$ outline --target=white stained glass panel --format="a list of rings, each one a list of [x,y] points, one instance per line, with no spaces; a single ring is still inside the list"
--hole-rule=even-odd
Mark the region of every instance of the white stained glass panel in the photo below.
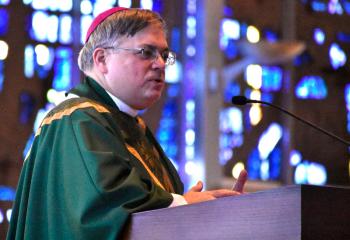
[[[50,68],[52,65],[52,58],[53,58],[52,54],[52,50],[49,49],[46,45],[40,44],[36,46],[34,50],[35,51],[37,64],[40,66],[46,66],[46,69],[50,69]]]
[[[33,38],[38,41],[46,41],[47,39],[48,17],[49,17],[45,12],[41,11],[37,11],[33,13],[32,20],[32,30]]]
[[[240,37],[240,25],[238,21],[237,20],[227,19],[223,19],[221,23],[221,30],[224,37],[231,39],[238,40]]]
[[[259,152],[259,155],[261,159],[266,159],[273,150],[281,138],[282,136],[283,131],[282,127],[278,124],[276,123],[272,123],[268,128],[262,135],[259,140],[258,148]]]
[[[93,9],[92,3],[90,1],[86,0],[82,0],[80,4],[80,10],[83,15],[87,15],[92,13]]]
[[[93,15],[96,16],[102,12],[109,9],[113,7],[114,3],[111,1],[97,1],[94,6]],[[112,3],[107,3],[110,2]]]
[[[59,21],[57,16],[56,15],[52,15],[47,18],[46,26],[47,32],[47,40],[52,43],[53,43],[57,42],[58,36],[58,29]]]
[[[68,44],[72,42],[72,18],[70,15],[64,14],[60,16],[59,36],[59,39],[60,43],[64,44]]]
[[[8,5],[10,2],[10,0],[0,0],[0,5]]]
[[[85,15],[87,16],[82,16],[81,19],[81,43],[84,43],[85,41],[86,34],[89,27],[93,20],[93,17],[90,15]]]
[[[51,11],[59,11],[59,6],[61,2],[64,2],[64,0],[56,1],[58,0],[46,0],[42,2],[47,2],[47,9]]]
[[[38,10],[48,10],[49,5],[49,1],[39,0],[33,0],[32,3],[32,8]]]
[[[132,6],[132,1],[130,0],[119,0],[118,2],[118,6],[122,7],[129,8]]]
[[[329,55],[332,67],[335,69],[337,69],[345,65],[346,61],[347,61],[347,57],[345,52],[344,51],[337,43],[333,43],[330,48],[329,51]]]
[[[152,10],[153,8],[153,0],[141,0],[140,2],[141,8],[146,9]]]
[[[57,2],[58,4],[58,9],[62,12],[68,12],[72,10],[73,6],[73,0],[62,0],[58,1],[56,0],[52,0],[52,2]]]
[[[5,60],[7,58],[8,54],[9,47],[7,43],[4,41],[0,40],[0,60]]]

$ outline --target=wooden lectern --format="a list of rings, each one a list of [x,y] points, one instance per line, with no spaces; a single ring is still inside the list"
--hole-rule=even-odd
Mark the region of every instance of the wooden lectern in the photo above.
[[[228,197],[202,203],[156,210],[133,214],[125,233],[125,239],[165,239],[169,240],[202,239],[210,239],[221,240],[225,239],[254,240],[333,240],[350,240],[350,188],[328,187],[305,185],[295,185],[259,192],[246,194],[236,197]]]

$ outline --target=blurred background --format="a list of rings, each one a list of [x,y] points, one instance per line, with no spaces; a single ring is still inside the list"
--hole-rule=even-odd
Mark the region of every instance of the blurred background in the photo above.
[[[231,96],[240,95],[276,104],[321,127],[330,131],[344,139],[350,139],[350,70],[347,58],[350,53],[350,0],[167,0],[16,0],[0,0],[0,232],[0,239],[5,235],[11,213],[11,207],[24,157],[30,148],[33,133],[48,110],[62,101],[64,92],[79,83],[83,77],[78,69],[76,60],[86,32],[94,16],[113,6],[145,8],[154,10],[166,19],[169,29],[169,46],[177,55],[177,63],[167,68],[166,76],[168,84],[161,100],[153,107],[142,114],[178,170],[187,188],[203,179],[207,188],[231,187],[240,170],[244,168],[249,172],[248,191],[256,191],[292,184],[304,184],[350,186],[349,147],[271,108],[257,104],[241,106],[232,105]]]

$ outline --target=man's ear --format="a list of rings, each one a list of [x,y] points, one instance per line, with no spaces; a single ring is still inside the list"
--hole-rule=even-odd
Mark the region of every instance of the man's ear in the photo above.
[[[96,48],[93,53],[93,61],[96,69],[97,69],[102,73],[107,73],[108,71],[106,63],[106,59],[107,53],[106,55],[106,50],[102,48]]]

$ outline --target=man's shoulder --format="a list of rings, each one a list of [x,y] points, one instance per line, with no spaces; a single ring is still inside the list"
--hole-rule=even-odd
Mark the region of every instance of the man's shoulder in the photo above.
[[[47,114],[46,118],[51,118],[54,116],[58,117],[59,116],[65,116],[72,115],[74,112],[82,110],[90,110],[95,111],[101,113],[106,113],[110,112],[110,111],[106,105],[97,101],[84,97],[77,97],[75,98],[71,98],[64,101],[54,108]]]
[[[91,99],[83,97],[77,97],[75,98],[71,98],[66,100],[62,102],[51,110],[47,114],[41,123],[40,127],[38,132],[40,133],[42,127],[52,126],[52,124],[56,125],[62,123],[62,124],[75,119],[81,119],[86,118],[98,120],[96,119],[105,117],[101,117],[106,114],[109,115],[110,111],[107,106],[101,103]]]

